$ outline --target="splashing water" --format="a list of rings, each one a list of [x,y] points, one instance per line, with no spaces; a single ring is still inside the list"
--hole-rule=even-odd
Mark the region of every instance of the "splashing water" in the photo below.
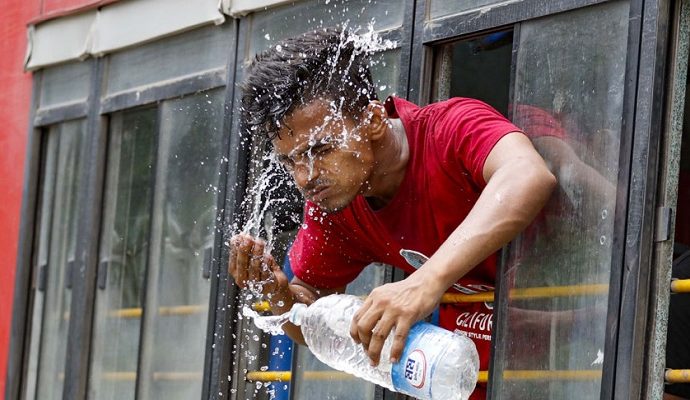
[[[242,309],[242,313],[245,317],[252,318],[256,327],[269,334],[274,335],[283,335],[284,333],[282,326],[284,324],[288,321],[290,312],[287,312],[281,315],[275,316],[264,316],[260,315],[249,307],[245,305]]]

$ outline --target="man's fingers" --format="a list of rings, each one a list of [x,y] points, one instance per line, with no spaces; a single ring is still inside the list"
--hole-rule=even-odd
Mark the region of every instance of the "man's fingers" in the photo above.
[[[235,247],[233,246],[230,251],[228,266],[228,272],[239,286],[238,279],[237,256],[237,251]]]
[[[411,325],[409,321],[405,320],[403,321],[399,321],[395,328],[392,347],[391,348],[390,361],[394,363],[398,361],[402,355],[404,349]]]
[[[237,271],[236,280],[237,284],[241,287],[244,288],[248,279],[248,272],[250,253],[252,246],[252,241],[243,236],[236,247],[237,256],[236,259],[236,267]]]
[[[394,321],[387,319],[384,317],[377,322],[371,332],[371,335],[367,351],[373,366],[378,365],[381,353],[384,343],[394,326]]]
[[[357,344],[362,343],[362,339],[360,338],[358,326],[359,326],[359,322],[362,316],[365,315],[371,304],[370,300],[366,299],[365,301],[358,311],[354,315],[350,327],[350,334],[353,339]]]
[[[264,254],[264,243],[259,240],[254,240],[253,243],[252,249],[250,254],[249,265],[248,280],[257,282],[262,280],[262,269]]]

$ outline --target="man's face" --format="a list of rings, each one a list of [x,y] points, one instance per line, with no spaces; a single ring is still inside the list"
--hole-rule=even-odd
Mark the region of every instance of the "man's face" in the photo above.
[[[374,159],[366,123],[359,125],[354,119],[341,113],[335,108],[334,103],[324,99],[318,99],[296,109],[283,119],[278,138],[273,139],[274,148],[278,158],[292,174],[296,183],[306,198],[319,206],[323,211],[332,212],[345,207],[359,194],[367,191],[367,181],[371,174],[374,166]]]

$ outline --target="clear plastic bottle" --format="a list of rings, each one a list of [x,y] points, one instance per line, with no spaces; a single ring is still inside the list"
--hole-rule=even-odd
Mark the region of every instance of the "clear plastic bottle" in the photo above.
[[[305,340],[311,352],[320,360],[331,367],[351,374],[392,390],[410,395],[420,399],[433,400],[466,400],[474,389],[478,375],[479,359],[475,345],[470,339],[424,322],[417,323],[411,329],[400,361],[391,365],[389,360],[392,341],[392,335],[384,342],[379,365],[375,367],[371,366],[369,358],[361,345],[355,343],[349,332],[351,322],[355,313],[362,305],[362,299],[349,295],[331,295],[319,299],[311,305],[295,304],[290,313],[290,322],[300,326]]]

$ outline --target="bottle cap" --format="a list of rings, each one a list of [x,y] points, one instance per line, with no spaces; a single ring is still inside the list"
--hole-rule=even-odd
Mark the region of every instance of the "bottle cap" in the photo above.
[[[290,311],[289,317],[289,321],[295,325],[300,326],[302,323],[304,314],[307,308],[307,305],[302,303],[295,303]]]

